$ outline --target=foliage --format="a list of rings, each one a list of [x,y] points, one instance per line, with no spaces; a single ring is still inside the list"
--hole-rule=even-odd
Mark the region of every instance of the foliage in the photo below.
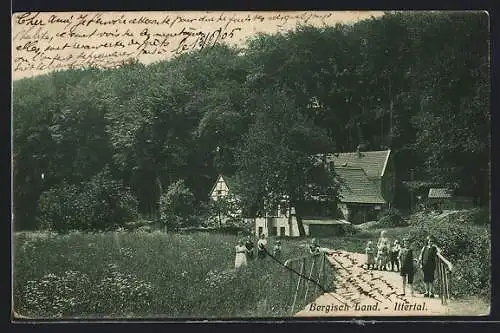
[[[401,213],[397,209],[393,208],[389,208],[384,210],[380,212],[378,216],[378,222],[373,226],[379,228],[392,227],[400,227],[407,226],[408,224]]]
[[[48,318],[60,318],[73,316],[89,310],[90,302],[88,291],[92,286],[87,275],[81,272],[69,270],[60,276],[50,273],[45,275],[38,280],[33,280],[27,281],[23,291],[23,302],[20,306],[19,311],[29,316],[32,315]]]
[[[58,231],[67,231],[72,229],[101,230],[118,226],[137,218],[137,200],[118,182],[111,179],[109,173],[105,169],[79,188],[75,185],[66,184],[50,189],[42,194],[39,202],[37,218],[40,222],[40,228]]]
[[[183,234],[130,232],[83,233],[76,232],[64,235],[55,235],[43,233],[16,233],[14,242],[16,258],[14,262],[14,307],[19,314],[32,317],[59,318],[62,311],[64,316],[77,316],[81,318],[159,317],[180,318],[200,318],[211,317],[228,318],[257,316],[264,317],[280,317],[289,315],[287,306],[292,300],[289,292],[289,272],[269,258],[263,262],[251,261],[245,270],[233,271],[236,236],[202,233]],[[298,240],[282,239],[282,251],[285,257],[295,257],[307,251]],[[37,305],[31,302],[30,290],[41,290],[46,298],[36,297]],[[43,283],[49,273],[52,281],[46,288]],[[51,308],[56,300],[61,300],[61,307]],[[87,282],[92,288],[82,285]],[[76,305],[70,306],[71,300]]]
[[[317,28],[302,26],[283,34],[259,35],[250,39],[243,55],[238,49],[220,45],[149,65],[131,63],[114,70],[68,70],[13,82],[13,206],[16,229],[33,229],[37,227],[36,212],[41,193],[57,188],[85,183],[108,165],[113,177],[130,188],[138,200],[139,212],[149,217],[158,217],[160,196],[175,180],[184,179],[198,203],[204,200],[218,173],[239,174],[241,178],[239,189],[245,210],[255,215],[273,207],[286,194],[300,212],[306,193],[304,176],[314,163],[310,155],[327,152],[353,151],[359,144],[368,149],[392,149],[397,167],[397,182],[409,179],[413,168],[415,178],[440,183],[457,183],[462,191],[479,199],[480,204],[487,205],[490,194],[490,70],[488,16],[485,12],[397,12],[351,24]],[[335,182],[324,176],[317,186],[335,196]],[[408,205],[404,195],[397,195],[399,206]]]
[[[189,188],[185,185],[184,180],[178,180],[169,186],[166,192],[162,195],[160,199],[161,219],[162,223],[174,229],[175,229],[193,224],[193,218],[195,214],[195,199],[193,194]]]
[[[210,225],[217,226],[222,226],[223,222],[225,224],[232,221],[238,222],[237,221],[241,220],[241,214],[240,203],[236,196],[232,193],[230,193],[225,196],[217,198],[217,200],[210,200],[208,210],[208,220],[210,221]]]
[[[420,250],[425,243],[425,239],[429,234],[435,237],[437,246],[442,250],[442,254],[453,264],[455,268],[451,274],[450,279],[450,291],[453,296],[469,296],[474,295],[489,296],[491,283],[491,235],[488,229],[483,226],[478,226],[471,223],[458,223],[454,220],[426,218],[421,220],[413,226],[409,233],[409,238],[414,249]]]

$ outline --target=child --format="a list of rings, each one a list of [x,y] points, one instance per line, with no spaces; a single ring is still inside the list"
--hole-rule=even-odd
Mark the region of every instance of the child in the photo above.
[[[365,253],[367,258],[366,263],[367,269],[374,269],[375,267],[375,255],[372,241],[368,241],[367,245],[365,249]]]
[[[309,246],[309,250],[310,254],[316,254],[320,253],[320,247],[316,238],[313,238],[311,241],[311,245]]]
[[[254,258],[254,243],[249,235],[245,243],[245,246],[247,250],[247,259],[249,260],[253,260]]]
[[[399,253],[401,248],[398,240],[395,240],[393,246],[391,250],[390,256],[391,266],[391,270],[394,271],[394,270],[399,271],[400,264],[399,263]]]
[[[406,290],[407,283],[411,291],[411,295],[414,296],[413,286],[412,288],[414,273],[415,273],[414,266],[413,252],[409,245],[408,240],[406,237],[403,241],[403,245],[399,252],[399,259],[401,264],[401,268],[400,275],[402,276],[403,288],[403,292],[402,294],[404,297]]]
[[[238,245],[236,245],[235,250],[236,254],[235,259],[235,268],[237,269],[243,266],[247,266],[247,262],[246,258],[247,250],[245,246],[244,245],[243,239],[238,240]]]
[[[280,240],[277,240],[276,243],[273,248],[273,256],[276,258],[280,258],[281,254],[281,244]]]
[[[386,231],[384,230],[382,231],[381,232],[380,237],[377,244],[377,263],[378,269],[382,270],[386,270],[388,261],[390,243],[386,236]]]
[[[261,234],[260,237],[260,238],[257,244],[257,255],[258,259],[262,259],[266,258],[266,253],[267,241],[265,237],[265,234]]]

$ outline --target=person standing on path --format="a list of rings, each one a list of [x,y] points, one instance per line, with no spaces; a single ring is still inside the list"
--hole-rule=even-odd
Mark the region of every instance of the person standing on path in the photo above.
[[[399,255],[401,248],[398,240],[395,240],[393,245],[391,249],[390,256],[391,270],[394,271],[399,271],[400,267]]]
[[[374,250],[372,241],[368,241],[367,245],[365,249],[366,261],[366,265],[367,269],[374,269],[375,267],[375,250]]]
[[[266,255],[267,239],[265,238],[265,234],[261,234],[257,244],[257,255],[258,259],[262,259],[266,258]]]
[[[243,239],[238,240],[238,245],[236,245],[235,250],[236,254],[235,259],[235,268],[237,269],[244,266],[247,266],[247,257],[246,259],[247,252],[247,248],[245,247]]]
[[[419,258],[420,266],[423,271],[424,277],[425,290],[424,297],[434,297],[433,289],[434,277],[436,266],[437,260],[437,256],[440,252],[440,249],[435,245],[434,238],[430,234],[427,238],[427,243],[421,250]]]
[[[384,230],[380,232],[380,236],[377,243],[377,265],[379,270],[386,270],[389,259],[390,242],[388,238],[386,236],[386,231]]]
[[[245,241],[245,246],[247,250],[247,260],[253,260],[254,258],[254,243],[250,235],[247,238],[246,243]]]
[[[403,286],[402,287],[403,291],[402,295],[404,296],[406,293],[407,284],[411,291],[411,296],[414,296],[413,284],[413,280],[415,271],[414,265],[413,252],[409,245],[409,241],[406,237],[403,241],[403,245],[399,252],[399,259],[401,266],[400,274],[402,277]]]

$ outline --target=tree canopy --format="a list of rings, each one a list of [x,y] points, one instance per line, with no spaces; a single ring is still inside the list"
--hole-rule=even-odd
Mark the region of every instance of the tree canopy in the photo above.
[[[353,24],[319,28],[303,26],[284,34],[258,35],[249,40],[244,50],[221,45],[187,53],[170,60],[148,65],[130,62],[117,69],[84,69],[63,71],[13,82],[13,105],[14,214],[17,228],[36,228],[36,212],[41,194],[66,184],[71,188],[90,182],[106,168],[107,176],[131,189],[137,198],[140,212],[147,215],[159,215],[160,196],[181,179],[198,203],[208,200],[208,193],[219,173],[237,176],[239,193],[249,210],[263,211],[265,202],[275,202],[285,195],[294,200],[304,200],[307,169],[313,168],[313,154],[352,151],[359,145],[375,150],[390,148],[394,151],[398,181],[409,180],[411,169],[416,179],[456,185],[466,194],[475,196],[485,205],[489,199],[490,123],[490,56],[488,15],[484,13],[427,12],[417,13],[392,13]]]

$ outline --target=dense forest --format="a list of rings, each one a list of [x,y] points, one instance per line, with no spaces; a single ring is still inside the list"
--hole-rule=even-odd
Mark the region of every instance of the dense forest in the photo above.
[[[238,190],[247,208],[257,212],[264,203],[288,195],[297,202],[304,199],[303,172],[311,167],[311,154],[354,151],[358,145],[367,150],[393,149],[398,183],[411,179],[455,186],[462,193],[476,198],[478,204],[489,205],[490,135],[490,71],[488,14],[470,12],[387,13],[389,14],[353,24],[320,28],[301,26],[285,34],[254,36],[240,50],[222,45],[184,54],[170,60],[147,65],[131,61],[116,69],[73,69],[17,81],[13,85],[13,147],[14,215],[16,229],[36,229],[48,221],[74,227],[98,228],[128,219],[135,212],[150,216],[160,213],[162,201],[171,202],[176,195],[180,204],[172,208],[189,211],[194,216],[208,199],[208,193],[219,173],[235,176]],[[396,204],[403,210],[408,204],[405,189],[400,185]]]

